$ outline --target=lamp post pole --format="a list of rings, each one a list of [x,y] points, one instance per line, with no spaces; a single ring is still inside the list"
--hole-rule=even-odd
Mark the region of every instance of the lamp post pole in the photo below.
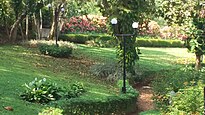
[[[117,37],[121,37],[123,40],[123,81],[122,92],[125,93],[126,93],[126,37],[131,37],[135,35],[136,33],[135,32],[132,34],[116,34],[115,31],[116,33],[115,28],[114,26],[114,35]],[[117,18],[116,20],[115,18],[111,20],[112,25],[115,26],[117,23]],[[138,28],[138,22],[134,22],[132,25],[133,28],[136,29]]]

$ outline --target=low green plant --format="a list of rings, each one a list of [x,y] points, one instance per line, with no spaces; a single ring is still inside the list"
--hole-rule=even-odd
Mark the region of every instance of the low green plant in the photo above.
[[[177,92],[175,96],[172,96],[171,101],[171,105],[169,105],[169,112],[166,114],[175,115],[179,114],[194,115],[192,114],[198,115],[203,114],[204,107],[203,106],[204,102],[203,97],[203,89],[205,85],[204,85],[201,81],[196,84],[194,83],[196,82],[192,82],[193,86],[187,86],[183,89],[181,89]]]
[[[25,89],[25,91],[20,95],[22,99],[30,102],[43,103],[47,103],[51,101],[59,100],[61,98],[65,98],[67,99],[79,97],[81,95],[86,91],[82,83],[79,82],[73,83],[67,88],[58,87],[56,83],[51,83],[47,81],[46,80],[45,78],[38,80],[36,77],[33,81],[27,84],[26,83],[23,85]]]
[[[42,112],[38,113],[38,115],[63,115],[62,112],[64,111],[58,108],[49,107],[44,109],[43,108]]]
[[[71,84],[68,91],[67,92],[66,97],[69,98],[73,98],[78,97],[84,93],[85,91],[86,93],[86,91],[83,84],[79,82],[78,82]]]
[[[106,78],[110,75],[116,72],[117,68],[117,67],[116,63],[107,63],[103,64],[98,64],[91,66],[90,72],[95,76],[102,78]]]
[[[20,95],[22,99],[30,102],[43,103],[48,103],[48,102],[60,99],[62,96],[63,98],[64,93],[63,89],[57,86],[57,84],[48,82],[45,78],[39,80],[36,78],[34,78],[36,79],[29,83],[28,84],[26,83],[23,85],[25,89],[25,91]]]
[[[64,46],[57,46],[53,44],[51,45],[44,44],[40,44],[39,46],[39,50],[42,54],[46,55],[50,55],[50,56],[62,58],[69,57],[72,53],[72,48]]]
[[[170,105],[170,95],[169,95],[172,91],[176,92],[180,91],[180,90],[192,85],[190,81],[194,81],[196,82],[200,80],[201,80],[205,81],[203,75],[204,77],[205,73],[202,71],[197,71],[193,68],[182,68],[178,70],[169,71],[158,74],[158,76],[152,83],[154,93],[154,97],[153,98],[158,108],[165,112],[169,111],[168,110],[168,106]]]

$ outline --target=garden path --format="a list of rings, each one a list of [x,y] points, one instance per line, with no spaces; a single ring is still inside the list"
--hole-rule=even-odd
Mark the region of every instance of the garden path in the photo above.
[[[139,113],[145,111],[149,110],[153,110],[154,108],[153,99],[152,101],[153,92],[151,86],[150,88],[150,83],[146,82],[142,82],[144,83],[136,83],[134,87],[138,90],[140,94],[137,101],[137,107],[135,112],[128,115],[139,115]]]

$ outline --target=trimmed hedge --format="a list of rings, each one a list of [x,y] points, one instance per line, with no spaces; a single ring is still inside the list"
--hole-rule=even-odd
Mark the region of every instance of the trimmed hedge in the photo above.
[[[39,46],[39,50],[42,54],[47,55],[49,55],[55,57],[64,58],[69,57],[72,53],[72,48],[64,46],[57,46],[53,44],[52,45],[44,44],[40,44]]]
[[[137,43],[139,46],[140,47],[183,47],[184,45],[182,41],[180,40],[171,40],[157,39],[145,39],[139,38],[141,39],[137,39]]]
[[[88,97],[76,98],[72,98],[68,100],[62,100],[58,102],[63,110],[63,114],[70,115],[110,115],[113,113],[119,115],[127,113],[132,112],[135,110],[136,110],[136,103],[139,93],[134,89],[127,83],[127,93],[125,94],[121,94],[114,96],[109,96],[105,98],[100,99],[98,98]],[[120,86],[122,86],[122,82],[119,82]],[[121,90],[121,87],[120,88]]]
[[[113,37],[109,35],[103,34],[63,34],[59,36],[59,40],[68,41],[76,43],[84,44],[88,41],[93,40],[100,39],[104,41],[107,41],[113,39]]]
[[[111,35],[101,34],[64,34],[59,36],[59,39],[64,41],[68,41],[76,43],[85,44],[87,42],[92,40],[98,46],[102,47],[106,47],[115,46],[113,41],[115,40]],[[183,47],[184,45],[182,41],[180,40],[167,40],[161,39],[145,38],[135,38],[137,39],[136,46],[138,45],[140,47]]]
[[[126,94],[119,96],[111,96],[106,99],[102,100],[98,99],[94,99],[90,98],[91,99],[81,98],[79,99],[75,98],[68,100],[66,104],[65,102],[64,109],[64,114],[69,115],[96,115],[94,114],[103,115],[108,115],[112,113],[118,114],[118,115],[129,112],[133,112],[136,108],[136,103],[137,99],[135,95],[128,94],[124,95]]]

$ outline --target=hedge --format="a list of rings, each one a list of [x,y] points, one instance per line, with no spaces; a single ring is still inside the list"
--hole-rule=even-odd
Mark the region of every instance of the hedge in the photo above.
[[[106,47],[113,46],[113,42],[109,42],[115,39],[110,35],[104,34],[64,34],[59,36],[59,39],[64,41],[68,41],[76,43],[84,44],[88,41],[89,41],[93,40],[96,44],[100,44],[98,46]],[[184,46],[182,41],[180,40],[170,40],[160,39],[146,38],[136,38],[136,46],[143,47],[182,47]]]
[[[84,44],[88,41],[93,40],[102,39],[103,41],[107,41],[113,39],[113,37],[109,35],[103,34],[63,34],[59,36],[59,40],[68,41],[76,43]]]
[[[139,47],[183,47],[184,45],[182,41],[180,40],[171,40],[157,39],[145,39],[139,38],[141,39],[137,39],[137,43]]]
[[[108,98],[103,100],[97,99],[88,98],[90,99],[82,98],[78,98],[80,99],[75,98],[68,100],[67,103],[65,103],[63,110],[64,110],[64,114],[71,115],[96,115],[94,114],[103,115],[108,115],[112,113],[119,114],[117,115],[125,113],[132,112],[135,110],[136,110],[136,104],[137,98],[135,95],[127,94],[123,94],[120,96],[114,96],[106,97]]]
[[[57,46],[54,44],[50,45],[46,44],[40,44],[39,46],[39,50],[41,54],[47,55],[55,57],[64,58],[69,57],[72,53],[72,48],[71,47],[61,46]]]
[[[58,102],[58,104],[63,110],[63,114],[68,115],[108,115],[115,114],[119,115],[132,112],[136,110],[136,104],[138,95],[139,97],[139,92],[138,92],[134,89],[127,83],[127,92],[126,94],[122,93],[114,95],[115,96],[110,96],[103,98],[100,99],[100,98],[89,97],[89,96],[77,98],[72,98],[68,100],[62,100]],[[122,81],[120,81],[120,86],[122,86]],[[118,88],[121,89],[121,88],[122,87]]]

